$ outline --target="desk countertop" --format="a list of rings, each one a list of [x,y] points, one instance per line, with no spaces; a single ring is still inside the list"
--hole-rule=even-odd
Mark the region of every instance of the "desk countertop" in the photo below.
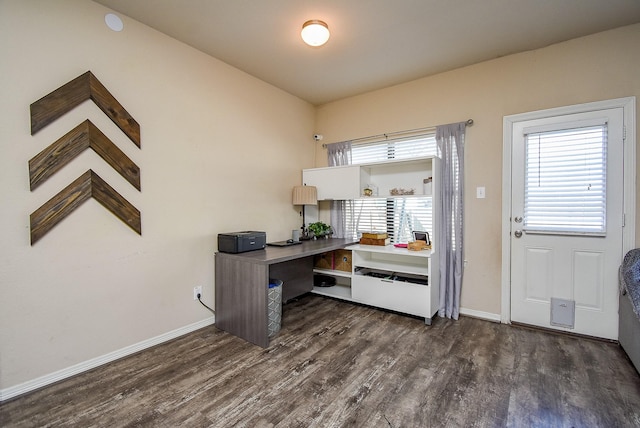
[[[351,239],[332,238],[326,239],[303,241],[302,244],[283,247],[278,247],[268,246],[264,249],[235,254],[228,253],[216,252],[216,256],[241,259],[245,262],[260,264],[272,264],[297,259],[303,257],[319,254],[330,251],[344,248],[346,246],[358,242]]]

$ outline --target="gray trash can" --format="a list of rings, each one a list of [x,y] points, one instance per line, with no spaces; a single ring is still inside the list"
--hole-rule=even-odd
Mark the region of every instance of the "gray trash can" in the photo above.
[[[280,331],[281,327],[282,301],[282,289],[283,281],[276,279],[270,279],[268,287],[268,336],[273,337]]]

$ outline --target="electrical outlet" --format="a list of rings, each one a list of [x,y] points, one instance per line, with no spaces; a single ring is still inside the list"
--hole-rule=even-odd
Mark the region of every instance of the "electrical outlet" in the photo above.
[[[198,295],[199,293],[201,298],[202,296],[202,286],[197,286],[193,288],[193,300],[198,300]]]

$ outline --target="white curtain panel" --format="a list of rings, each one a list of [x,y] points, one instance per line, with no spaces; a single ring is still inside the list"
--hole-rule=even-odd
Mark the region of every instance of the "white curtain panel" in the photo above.
[[[328,163],[329,166],[338,166],[347,165],[351,164],[351,142],[339,142],[341,143],[327,144],[326,147],[327,147]]]
[[[330,201],[330,224],[333,230],[333,237],[338,238],[345,238],[347,230],[345,217],[345,210],[352,207],[347,206],[347,201]],[[338,166],[351,164],[351,142],[341,142],[327,145],[328,163],[329,166]]]
[[[437,155],[441,159],[439,180],[440,192],[440,200],[434,202],[438,211],[437,222],[434,226],[435,232],[435,246],[437,250],[440,275],[440,301],[439,316],[458,320],[464,260],[463,247],[464,208],[463,204],[464,196],[464,139],[466,126],[465,122],[436,126]]]

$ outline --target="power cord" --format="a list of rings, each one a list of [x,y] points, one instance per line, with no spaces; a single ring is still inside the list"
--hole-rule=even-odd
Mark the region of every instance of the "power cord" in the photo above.
[[[198,292],[197,297],[198,301],[206,308],[211,311],[211,312],[215,314],[215,311],[208,306],[202,302],[201,298],[201,294],[199,293]]]

